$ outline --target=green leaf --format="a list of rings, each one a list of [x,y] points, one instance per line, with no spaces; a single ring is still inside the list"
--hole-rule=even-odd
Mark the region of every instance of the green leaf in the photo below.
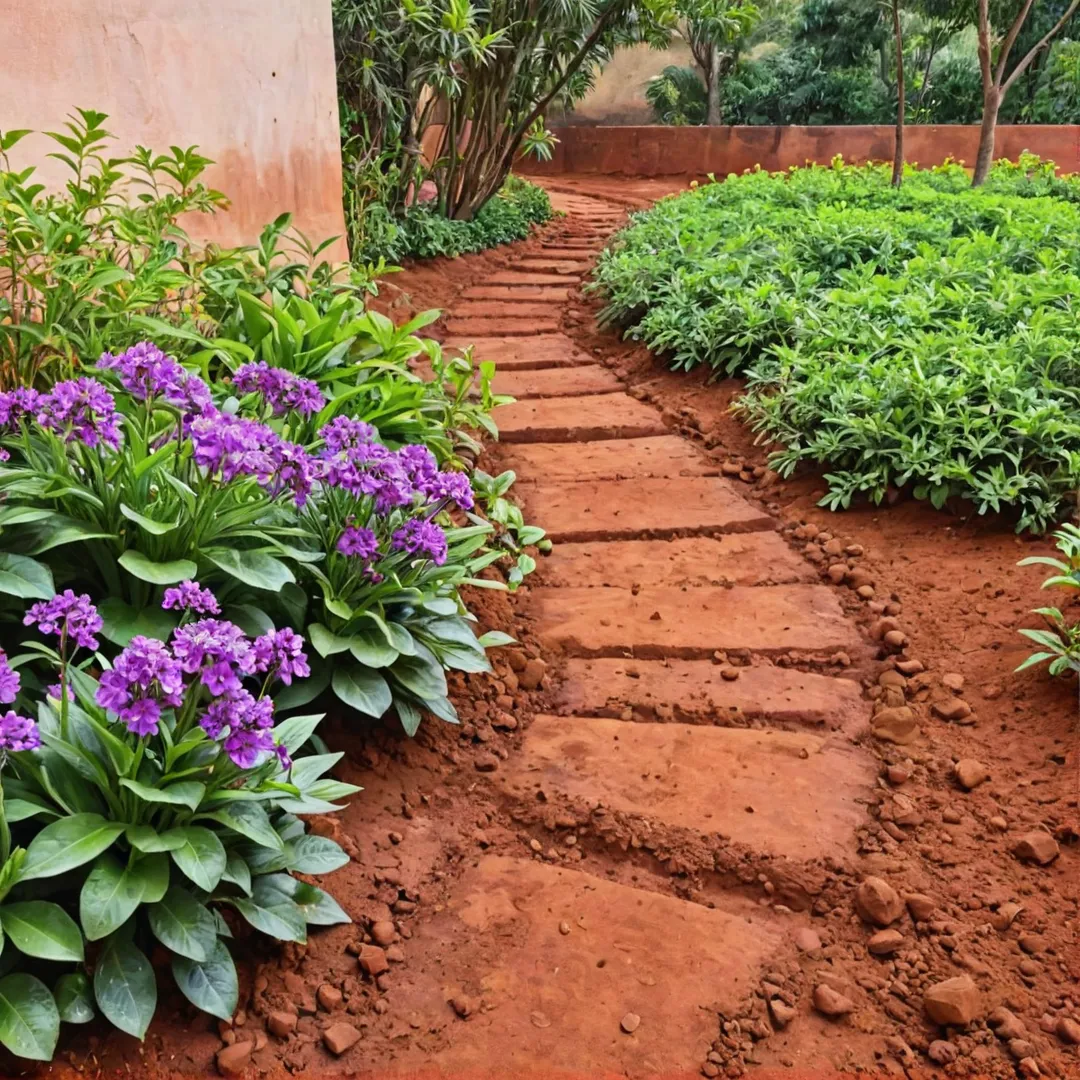
[[[183,559],[166,562],[154,562],[136,550],[130,548],[117,559],[121,566],[136,578],[157,585],[171,585],[196,576],[198,569],[196,563]]]
[[[34,976],[17,972],[0,979],[0,1042],[16,1057],[49,1062],[53,1056],[59,1035],[60,1017],[55,1001],[47,986]]]
[[[49,960],[68,962],[81,962],[84,955],[83,936],[77,924],[57,903],[40,901],[27,901],[0,906],[0,922],[6,935],[17,948],[28,956]]]
[[[278,941],[306,942],[306,920],[303,913],[296,904],[286,898],[276,897],[270,906],[263,906],[254,898],[229,898],[230,903],[240,912],[250,925]],[[263,879],[258,877],[255,884],[255,890]]]
[[[273,874],[263,879],[263,887],[266,893],[276,892],[291,900],[300,908],[309,925],[334,925],[351,922],[350,918],[329,894],[309,884],[301,882],[287,874]]]
[[[0,553],[0,592],[22,599],[48,600],[55,594],[52,573],[48,567],[34,559],[27,556],[8,553]]]
[[[516,639],[500,631],[492,630],[482,635],[476,640],[484,649],[500,647],[516,643]]]
[[[181,955],[175,955],[172,960],[172,971],[178,987],[188,1000],[198,1008],[223,1020],[230,1021],[236,1012],[239,992],[237,975],[234,963],[225,943],[215,937],[213,948],[205,961],[196,961]]]
[[[179,520],[172,522],[159,522],[138,512],[121,502],[119,506],[120,512],[124,517],[138,525],[148,533],[155,536],[165,535],[178,527]]]
[[[291,847],[290,861],[287,865],[289,870],[305,874],[318,875],[329,873],[350,863],[350,858],[337,843],[328,838],[314,835],[306,835],[294,841]]]
[[[166,852],[151,854],[136,861],[132,871],[142,888],[142,903],[151,904],[159,902],[164,896],[169,887],[171,863]]]
[[[308,740],[324,717],[325,713],[292,716],[283,721],[274,728],[274,734],[275,742],[286,747],[290,755],[295,755]]]
[[[313,623],[308,626],[308,636],[311,643],[320,656],[325,657],[348,651],[350,647],[350,639],[346,637],[340,637],[334,634],[320,623]]]
[[[211,912],[186,889],[175,886],[171,887],[160,902],[152,905],[147,910],[147,916],[152,930],[159,941],[178,955],[200,962],[206,961],[213,953],[217,940],[216,926]]]
[[[395,679],[422,701],[447,696],[447,687],[445,673],[441,665],[429,649],[417,643],[417,651],[415,656],[401,656],[390,669]]]
[[[128,842],[139,851],[147,854],[173,851],[183,846],[186,841],[182,831],[173,829],[163,833],[159,833],[149,825],[140,825],[138,826],[128,826],[125,832]]]
[[[376,627],[364,627],[352,633],[348,640],[349,651],[360,664],[370,668],[381,668],[390,666],[399,657],[399,652],[386,640],[386,636]]]
[[[39,555],[58,547],[73,543],[81,543],[95,539],[115,539],[115,534],[94,529],[79,520],[56,514],[51,520],[33,523],[22,531],[22,542],[26,545],[24,550],[27,555]]]
[[[376,672],[354,665],[335,668],[332,678],[332,686],[335,693],[342,701],[363,714],[377,718],[382,716],[392,703],[392,696],[386,680]]]
[[[54,987],[53,994],[61,1022],[85,1024],[94,1018],[95,1013],[90,983],[86,975],[81,972],[75,972],[60,976]]]
[[[218,837],[208,829],[200,826],[188,826],[178,830],[184,835],[185,844],[171,853],[173,860],[179,868],[194,884],[208,892],[212,892],[220,881],[226,867],[226,856],[225,851]]]
[[[286,584],[296,582],[293,573],[285,563],[264,552],[228,548],[211,550],[205,553],[207,558],[221,569],[243,582],[247,586],[277,592]]]
[[[212,813],[200,815],[201,818],[213,820],[224,825],[255,843],[280,851],[283,847],[282,840],[271,824],[266,811],[258,802],[233,802],[224,806]]]
[[[111,642],[122,648],[126,646],[134,636],[139,635],[165,641],[176,627],[178,620],[172,612],[162,610],[159,606],[153,606],[137,611],[118,597],[108,597],[97,606],[103,621],[102,633]]]
[[[251,871],[246,860],[236,851],[230,849],[227,853],[227,864],[222,880],[234,884],[244,892],[250,895],[252,887],[252,880]],[[280,854],[284,857],[284,848]]]
[[[154,972],[146,957],[121,930],[110,937],[98,958],[93,977],[94,992],[99,1009],[113,1025],[129,1035],[142,1039],[156,1010],[157,990]]]
[[[108,936],[125,923],[139,906],[143,898],[143,884],[139,876],[107,852],[100,856],[80,891],[80,918],[87,940],[95,941]]]
[[[80,813],[54,822],[44,828],[29,844],[21,880],[52,877],[90,861],[106,850],[126,827],[124,823],[109,822],[99,815],[90,813]]]
[[[160,789],[126,778],[121,778],[120,784],[135,794],[144,802],[154,804],[183,805],[194,811],[198,809],[206,790],[206,785],[200,782],[192,781],[177,782]]]

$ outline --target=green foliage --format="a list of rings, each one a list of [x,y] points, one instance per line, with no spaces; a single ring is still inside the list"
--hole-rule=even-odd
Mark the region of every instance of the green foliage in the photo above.
[[[1075,354],[1080,342],[1075,299],[1080,293],[1080,186],[1055,177],[1052,165],[1025,156],[1018,164],[998,163],[985,187],[970,191],[967,174],[956,165],[907,174],[902,190],[890,188],[888,171],[875,167],[806,168],[773,175],[757,171],[665,200],[636,218],[599,261],[595,279],[608,304],[603,314],[682,370],[706,363],[720,372],[745,372],[748,390],[738,409],[763,439],[784,443],[772,465],[788,475],[804,460],[828,466],[826,506],[842,508],[862,493],[879,503],[891,487],[908,487],[940,508],[951,498],[969,500],[980,513],[1010,508],[1018,514],[1018,529],[1043,530],[1059,518],[1080,482],[1080,431]]]
[[[678,126],[704,124],[706,117],[706,89],[698,73],[694,68],[669,65],[658,75],[650,79],[645,89],[645,98],[652,109],[657,123]]]
[[[1057,607],[1037,608],[1034,613],[1042,616],[1047,628],[1042,630],[1020,629],[1020,633],[1040,646],[1040,650],[1029,656],[1016,670],[1021,670],[1048,661],[1050,675],[1057,675],[1069,671],[1080,672],[1080,624],[1069,622]],[[1051,567],[1055,572],[1043,582],[1042,588],[1060,587],[1075,591],[1080,589],[1080,527],[1067,523],[1054,533],[1057,548],[1063,557],[1037,556],[1026,558],[1018,562],[1019,566],[1044,565]]]

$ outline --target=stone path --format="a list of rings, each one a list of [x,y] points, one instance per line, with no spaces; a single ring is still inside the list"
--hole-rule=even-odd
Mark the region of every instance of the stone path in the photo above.
[[[545,527],[556,544],[528,598],[528,613],[563,670],[552,715],[535,718],[519,751],[492,776],[504,804],[519,821],[535,820],[538,805],[548,816],[548,838],[517,856],[485,855],[464,876],[448,909],[419,933],[446,964],[431,995],[458,993],[487,1003],[435,1061],[453,1072],[490,1068],[495,1053],[506,1076],[570,1069],[589,1076],[698,1072],[719,1034],[717,1014],[735,1008],[806,919],[794,899],[781,910],[761,906],[733,888],[714,889],[708,905],[671,895],[668,880],[644,863],[637,872],[606,864],[589,827],[597,812],[612,815],[634,832],[730,853],[779,882],[828,860],[850,857],[875,775],[874,764],[849,738],[868,718],[858,685],[829,660],[860,655],[861,639],[831,590],[777,534],[775,520],[752,503],[687,441],[669,432],[658,411],[628,395],[615,377],[560,332],[562,307],[623,212],[601,201],[576,195],[556,197],[568,216],[557,240],[464,292],[450,322],[450,345],[476,344],[477,355],[497,361],[496,388],[519,399],[499,412],[502,465],[516,469],[527,518]],[[489,971],[467,985],[446,944],[463,935],[491,942]],[[628,1012],[641,1018],[632,1033],[619,1026]]]

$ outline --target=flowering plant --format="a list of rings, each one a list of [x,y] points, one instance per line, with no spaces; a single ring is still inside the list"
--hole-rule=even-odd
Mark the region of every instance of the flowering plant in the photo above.
[[[308,926],[349,921],[331,897],[289,873],[324,874],[348,863],[348,856],[330,839],[307,835],[299,815],[332,811],[358,788],[323,776],[341,754],[292,757],[313,733],[320,716],[295,716],[275,726],[272,687],[306,677],[308,668],[303,639],[287,628],[251,639],[236,624],[218,617],[214,593],[187,580],[166,592],[163,604],[181,617],[168,642],[136,634],[97,679],[89,673],[103,621],[88,597],[69,591],[31,606],[23,620],[56,643],[26,642],[21,657],[0,660],[0,702],[17,705],[0,718],[0,927],[18,969],[0,979],[0,1041],[19,1056],[49,1060],[61,1021],[85,1022],[98,1010],[121,1030],[142,1038],[156,1008],[156,983],[146,949],[163,946],[179,989],[199,1008],[227,1020],[237,1008],[237,977],[225,940],[232,935],[223,907],[276,939],[304,942]],[[16,709],[27,696],[18,667],[34,657],[46,658],[60,676],[37,706],[35,720]],[[92,981],[84,969],[90,948],[95,952]],[[56,979],[51,991],[41,976]]]

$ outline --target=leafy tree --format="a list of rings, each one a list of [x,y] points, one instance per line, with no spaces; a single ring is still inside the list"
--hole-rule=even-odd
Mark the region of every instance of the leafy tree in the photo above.
[[[684,21],[683,35],[703,76],[706,93],[706,124],[717,125],[721,124],[720,91],[721,80],[737,63],[740,45],[761,14],[756,5],[748,0],[679,0],[678,12]]]
[[[658,75],[649,80],[644,93],[658,123],[676,126],[704,124],[706,119],[706,91],[697,68],[669,65]]]

